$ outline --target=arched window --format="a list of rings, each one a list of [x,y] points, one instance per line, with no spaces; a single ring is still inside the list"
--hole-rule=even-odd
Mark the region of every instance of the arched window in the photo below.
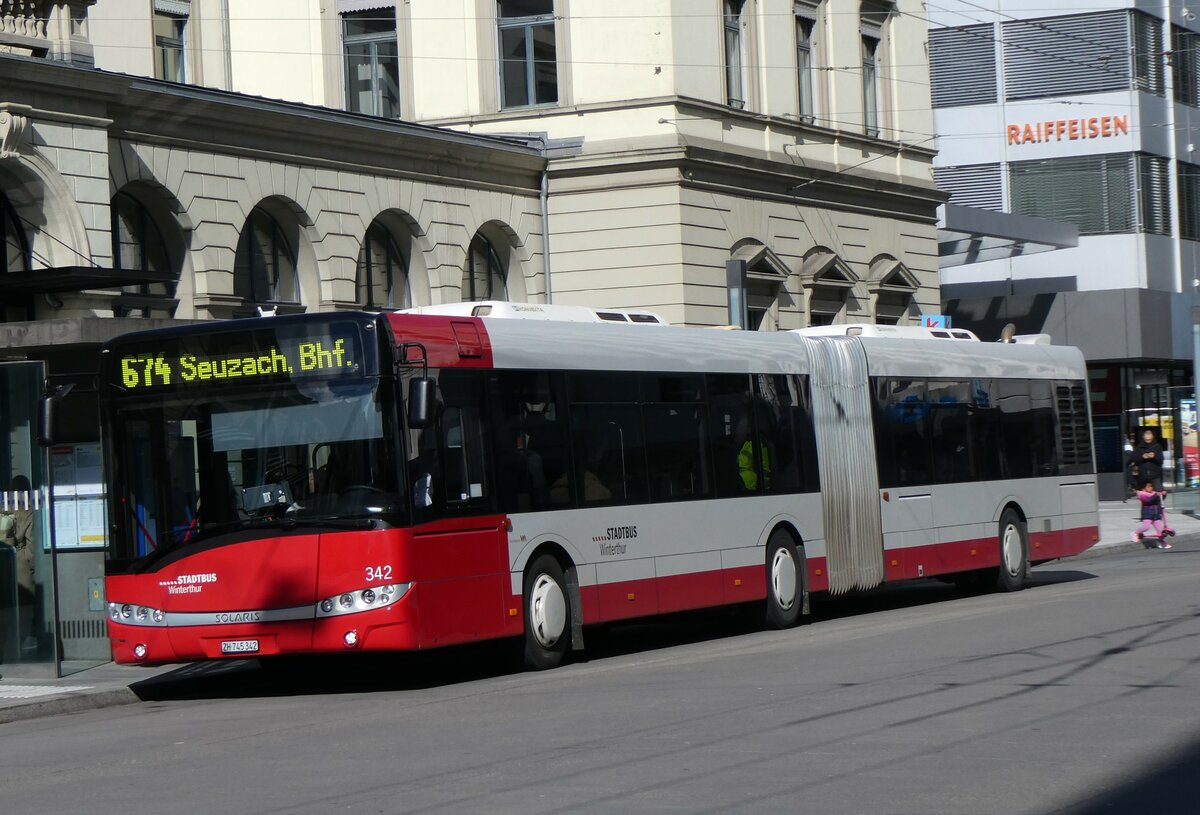
[[[128,193],[120,192],[112,200],[110,209],[112,222],[112,249],[114,269],[128,271],[145,271],[169,274],[172,270],[169,253],[162,233],[146,207]],[[168,296],[172,293],[166,283],[157,282],[126,287],[125,292],[145,296]]]
[[[464,301],[507,300],[506,271],[491,241],[481,234],[477,233],[470,244],[467,267],[464,274],[461,295]]]
[[[0,268],[0,273],[28,272],[31,268],[31,253],[29,244],[20,220],[15,209],[4,193],[0,190],[0,241],[4,248],[0,260],[4,264]],[[0,309],[0,321],[20,321],[33,319],[31,297],[19,295],[6,295],[3,299],[3,305]]]
[[[157,273],[161,276],[170,275],[173,271],[170,255],[162,232],[146,207],[133,196],[125,192],[119,192],[112,200],[110,208],[113,264],[115,270]],[[118,316],[127,313],[149,317],[154,306],[172,313],[176,302],[168,299],[173,293],[174,285],[162,281],[129,286],[124,289],[125,294],[113,304]]]
[[[411,297],[408,281],[408,264],[391,233],[383,223],[375,221],[368,229],[357,263],[357,301],[367,308],[407,308],[411,306]]]
[[[256,207],[250,214],[240,236],[235,261],[234,293],[250,303],[299,303],[299,291],[295,252],[276,219],[260,207]]]

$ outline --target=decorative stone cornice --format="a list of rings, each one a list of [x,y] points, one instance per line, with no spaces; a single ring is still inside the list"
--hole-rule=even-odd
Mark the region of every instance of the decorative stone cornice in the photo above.
[[[33,109],[29,106],[11,103],[0,103],[0,160],[19,157],[29,148],[29,121],[28,114]]]

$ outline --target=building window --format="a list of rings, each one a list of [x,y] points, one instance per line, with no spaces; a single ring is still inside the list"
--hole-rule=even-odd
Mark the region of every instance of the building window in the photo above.
[[[553,0],[497,0],[498,31],[501,60],[501,108],[510,108],[558,104],[558,87],[554,11]]]
[[[2,274],[26,272],[31,270],[31,254],[30,247],[19,217],[5,194],[0,190],[0,242],[3,246],[3,253],[0,258],[3,265],[0,269]],[[32,297],[28,295],[6,295],[0,302],[0,322],[33,320]]]
[[[795,28],[798,95],[798,113],[803,121],[813,121],[815,106],[813,82],[814,60],[812,39],[816,20],[816,5],[802,4],[798,3],[795,8]]]
[[[1080,95],[1141,87],[1161,95],[1161,31],[1156,35],[1153,30],[1158,25],[1136,12],[1110,11],[1097,13],[1004,22],[1001,26],[1005,98],[1011,100]]]
[[[31,255],[29,245],[18,215],[6,196],[0,190],[0,240],[4,244],[3,267],[0,271],[4,273],[29,271]]]
[[[173,13],[161,9],[162,4],[156,2],[152,25],[155,42],[155,78],[178,83],[186,83],[185,35],[188,18],[187,14]],[[187,6],[178,2],[169,4],[172,8],[182,6],[181,11],[186,10]]]
[[[742,14],[744,7],[744,0],[724,0],[723,28],[724,34],[724,49],[726,76],[726,96],[728,106],[743,110],[746,105],[744,66],[742,47]]]
[[[412,305],[408,283],[407,262],[391,233],[381,222],[375,221],[368,230],[357,264],[357,300],[367,308],[407,308]]]
[[[1164,157],[1143,154],[1139,154],[1136,161],[1137,177],[1137,188],[1139,192],[1139,213],[1138,228],[1140,232],[1161,235],[1170,235],[1172,231],[1170,199],[1169,160]]]
[[[1013,163],[1009,165],[1011,208],[1013,213],[1074,223],[1082,235],[1139,232],[1170,234],[1170,209],[1167,159],[1139,154],[1110,154]]]
[[[809,315],[808,326],[827,326],[837,322],[847,313],[849,297],[858,279],[847,264],[827,247],[816,247],[807,254],[801,265],[801,282],[807,293]]]
[[[932,107],[937,108],[954,106],[996,103],[998,96],[998,68],[996,30],[992,24],[930,30],[929,49]]]
[[[120,192],[112,199],[110,208],[112,241],[113,265],[116,270],[153,272],[164,274],[172,271],[170,256],[162,233],[145,206],[128,193]],[[156,282],[130,286],[125,288],[126,293],[142,298],[153,297],[168,298],[172,293],[166,283]],[[132,309],[142,316],[150,316],[150,308],[142,304]]]
[[[276,219],[261,208],[255,208],[248,218],[240,236],[235,259],[235,294],[250,303],[299,303],[299,291],[294,250]]]
[[[1159,20],[1147,14],[1131,11],[1131,32],[1133,43],[1132,66],[1135,88],[1161,96],[1165,95],[1165,81],[1163,63],[1164,46],[1162,24]]]
[[[1180,103],[1195,107],[1200,107],[1200,35],[1178,28],[1172,28],[1173,44],[1171,56],[1174,98]]]
[[[468,254],[467,265],[464,275],[461,294],[463,301],[507,300],[506,281],[506,271],[491,241],[481,234],[476,234],[471,243]]]
[[[343,14],[342,18],[346,84],[346,108],[351,111],[387,118],[398,118],[400,114],[399,67],[396,20],[394,7],[377,10]]]
[[[1200,241],[1200,166],[1186,163],[1177,162],[1178,179],[1180,234],[1182,238],[1195,241]]]
[[[885,28],[894,10],[892,0],[862,0],[860,7],[860,16],[863,120],[865,133],[870,136],[878,136],[880,131],[880,100],[879,77]]]
[[[1002,173],[1001,163],[996,163],[943,167],[934,167],[933,172],[935,181],[939,189],[952,195],[948,203],[1001,212],[1003,208]]]
[[[869,36],[862,36],[862,92],[864,132],[872,137],[879,134],[878,83],[877,79],[878,71],[877,59],[879,46],[879,40]]]

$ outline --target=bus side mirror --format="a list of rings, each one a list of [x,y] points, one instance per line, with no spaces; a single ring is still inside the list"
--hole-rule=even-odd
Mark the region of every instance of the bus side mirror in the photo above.
[[[407,408],[408,427],[415,429],[421,429],[427,427],[429,423],[431,408],[434,402],[435,394],[435,381],[426,377],[421,377],[409,381]]]
[[[47,385],[46,389],[39,401],[38,426],[38,444],[44,448],[54,444],[56,424],[55,416],[58,402],[68,395],[73,388],[73,383],[54,387]]]

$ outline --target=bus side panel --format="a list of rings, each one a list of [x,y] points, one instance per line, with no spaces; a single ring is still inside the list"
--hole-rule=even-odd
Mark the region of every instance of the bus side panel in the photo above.
[[[723,578],[721,570],[721,556],[719,550],[685,555],[676,555],[656,558],[655,568],[657,575],[658,611],[664,613],[707,607],[721,604],[724,600]]]
[[[1036,550],[1031,543],[1031,559],[1037,561],[1080,554],[1094,544],[1099,538],[1097,496],[1095,481],[1081,480],[1062,484],[1059,489],[1062,512],[1062,530],[1058,535],[1044,536]]]
[[[596,563],[599,621],[605,622],[653,615],[658,612],[658,600],[653,558],[643,558],[634,560]]]
[[[757,547],[746,547],[737,549],[729,549],[721,551],[722,571],[722,582],[724,589],[724,602],[733,604],[760,600],[766,597],[766,570],[764,560],[764,551]],[[809,561],[810,571],[813,564]]]
[[[509,574],[504,554],[507,550],[507,539],[500,515],[445,521],[421,529],[414,534],[408,559],[411,571],[408,578],[414,582],[414,616],[418,621],[420,647],[430,647],[505,636],[509,589]]]

